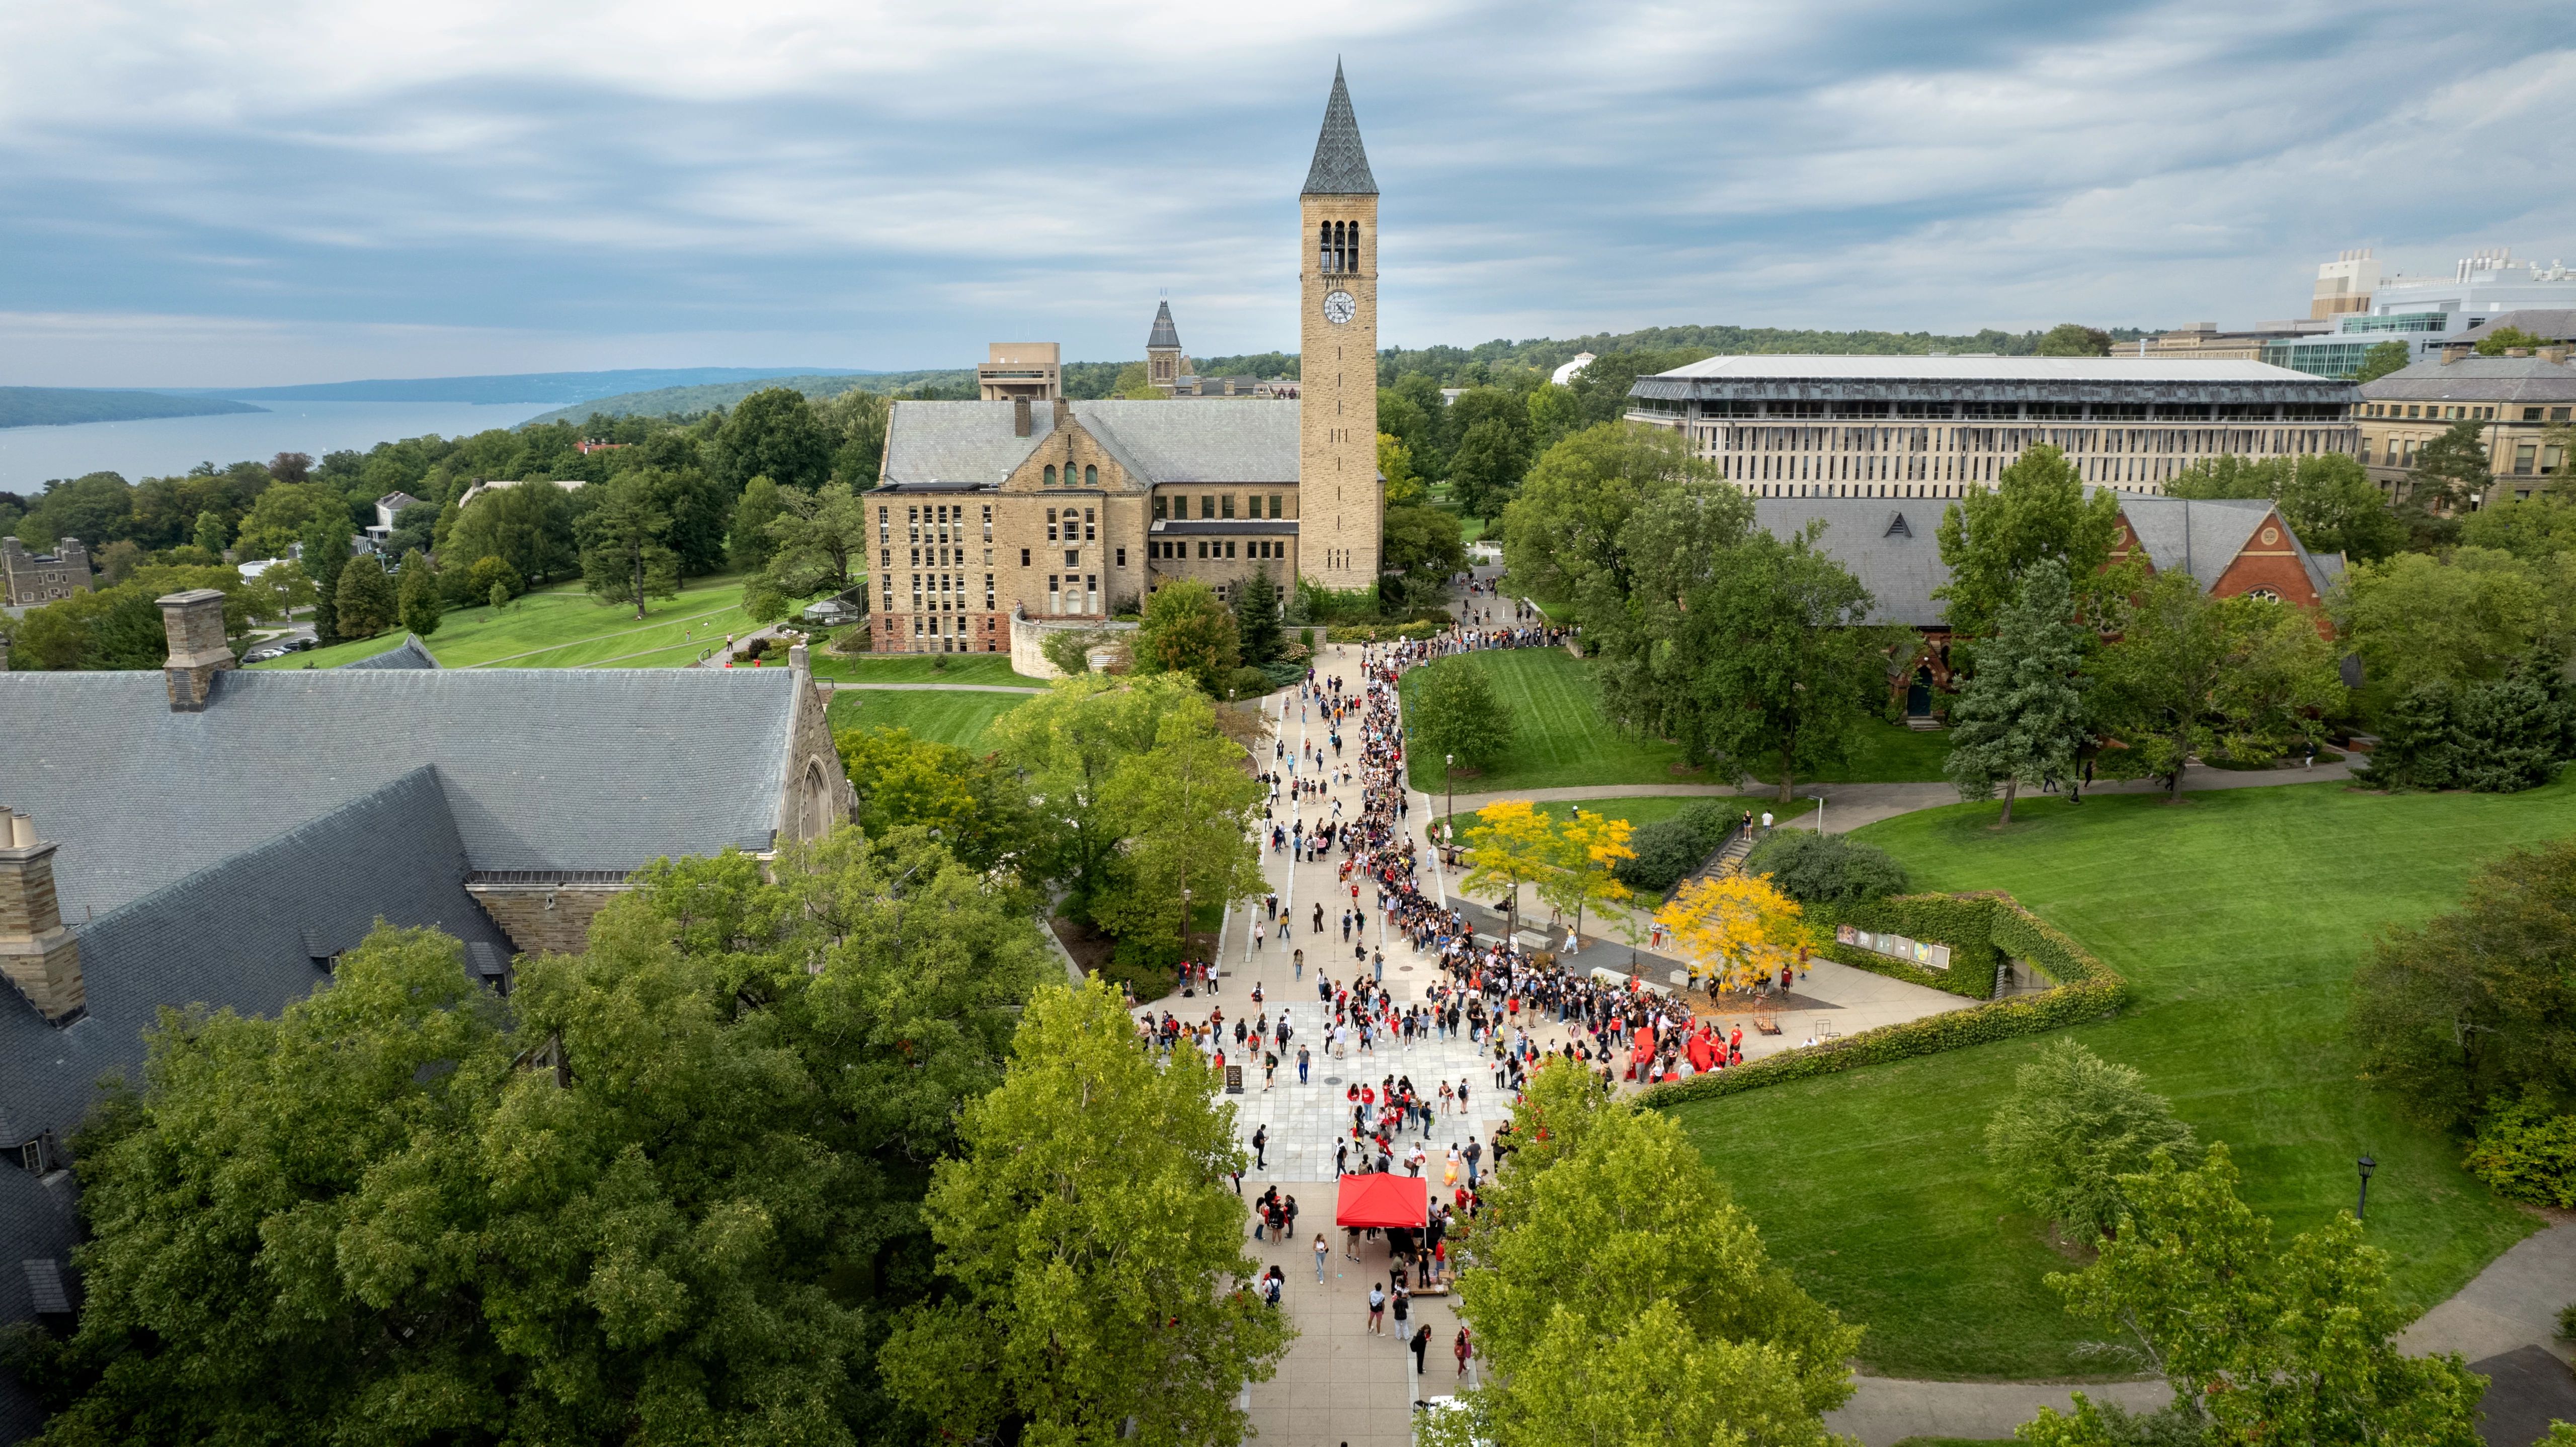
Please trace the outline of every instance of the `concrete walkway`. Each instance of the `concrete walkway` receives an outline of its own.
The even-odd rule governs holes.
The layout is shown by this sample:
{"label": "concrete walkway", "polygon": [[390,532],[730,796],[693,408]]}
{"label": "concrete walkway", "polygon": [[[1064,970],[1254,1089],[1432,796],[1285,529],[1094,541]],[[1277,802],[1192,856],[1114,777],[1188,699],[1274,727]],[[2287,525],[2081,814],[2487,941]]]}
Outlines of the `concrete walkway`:
{"label": "concrete walkway", "polygon": [[2563,1361],[2576,1361],[2576,1349],[2556,1337],[2556,1313],[2576,1298],[2576,1222],[2561,1222],[2524,1239],[2492,1262],[2460,1292],[2428,1311],[2398,1337],[2400,1349],[2414,1356],[2456,1351],[2472,1363],[2526,1346],[2540,1347]]}
{"label": "concrete walkway", "polygon": [[1999,1383],[1919,1381],[1858,1375],[1852,1401],[1822,1418],[1828,1430],[1856,1438],[1866,1447],[1886,1447],[1912,1436],[1988,1440],[2009,1439],[2015,1426],[2032,1420],[2043,1405],[2071,1414],[2071,1394],[2079,1389],[2095,1402],[2113,1402],[2136,1412],[2154,1411],[2172,1401],[2172,1390],[2161,1380],[2089,1384]]}
{"label": "concrete walkway", "polygon": [[840,690],[887,691],[962,691],[1032,695],[1046,692],[1046,688],[1034,686],[928,683],[859,683],[839,681],[817,680],[816,686],[826,691]]}

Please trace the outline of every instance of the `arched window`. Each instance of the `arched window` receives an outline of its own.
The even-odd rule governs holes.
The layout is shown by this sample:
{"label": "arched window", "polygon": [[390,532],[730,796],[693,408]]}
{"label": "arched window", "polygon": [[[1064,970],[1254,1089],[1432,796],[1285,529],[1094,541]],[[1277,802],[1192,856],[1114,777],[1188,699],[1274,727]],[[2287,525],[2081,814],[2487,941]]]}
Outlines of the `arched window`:
{"label": "arched window", "polygon": [[1357,221],[1349,223],[1349,270],[1356,273],[1362,270],[1361,257],[1360,226]]}
{"label": "arched window", "polygon": [[1084,465],[1084,487],[1096,487],[1098,483],[1098,470],[1096,465]]}
{"label": "arched window", "polygon": [[1332,222],[1326,222],[1319,226],[1319,271],[1329,272],[1333,270]]}
{"label": "arched window", "polygon": [[800,808],[799,837],[810,840],[824,837],[831,825],[831,794],[820,765],[809,761],[801,793]]}
{"label": "arched window", "polygon": [[1051,487],[1055,485],[1056,477],[1056,470],[1054,465],[1050,464],[1044,468],[1042,486]]}

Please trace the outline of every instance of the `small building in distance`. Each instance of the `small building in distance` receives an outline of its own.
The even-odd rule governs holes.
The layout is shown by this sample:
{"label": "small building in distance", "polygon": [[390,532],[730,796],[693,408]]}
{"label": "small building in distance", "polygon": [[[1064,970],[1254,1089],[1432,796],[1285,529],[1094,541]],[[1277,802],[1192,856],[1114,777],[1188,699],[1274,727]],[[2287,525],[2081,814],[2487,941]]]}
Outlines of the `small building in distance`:
{"label": "small building in distance", "polygon": [[2359,440],[2351,415],[2361,396],[2353,385],[2257,363],[2025,357],[1752,355],[1714,357],[1635,382],[1628,419],[1673,429],[1756,497],[1954,497],[1987,486],[2027,447],[2047,443],[2065,452],[2084,482],[2152,495],[2184,468],[2223,454],[2260,457],[2353,453]]}
{"label": "small building in distance", "polygon": [[425,501],[398,490],[378,498],[374,505],[376,522],[363,530],[370,547],[381,547],[395,529],[401,512]]}
{"label": "small building in distance", "polygon": [[[478,499],[490,493],[519,486],[519,480],[505,479],[475,480],[458,500],[456,506],[460,511]],[[585,479],[551,479],[549,484],[565,492],[577,491],[585,485]]]}
{"label": "small building in distance", "polygon": [[2450,276],[2390,274],[2376,279],[2358,307],[2331,313],[2332,330],[2265,342],[2262,361],[2319,376],[2346,378],[2355,375],[2371,348],[2393,340],[2407,343],[2410,363],[2423,361],[2467,332],[2519,310],[2559,310],[2576,308],[2576,270],[2559,263],[2516,263],[2507,249],[2495,247],[2458,260]]}
{"label": "small building in distance", "polygon": [[1285,378],[1265,379],[1246,374],[1218,377],[1197,376],[1195,363],[1182,348],[1167,300],[1159,303],[1147,344],[1147,378],[1150,385],[1168,397],[1176,399],[1243,398],[1269,400],[1295,399],[1299,394],[1297,381]]}
{"label": "small building in distance", "polygon": [[2553,345],[2525,355],[2487,356],[2446,352],[2441,360],[2420,362],[2361,386],[2359,459],[2386,496],[2398,497],[2423,445],[2464,421],[2478,423],[2495,489],[2470,504],[2528,497],[2567,468],[2565,431],[2576,418],[2576,367],[2568,347]]}
{"label": "small building in distance", "polygon": [[1551,383],[1558,386],[1568,386],[1573,378],[1584,370],[1597,357],[1589,352],[1580,352],[1573,358],[1554,369],[1551,375]]}
{"label": "small building in distance", "polygon": [[1007,401],[1024,398],[1037,402],[1062,397],[1060,345],[1052,342],[988,343],[988,358],[977,370],[980,401]]}
{"label": "small building in distance", "polygon": [[53,553],[32,553],[15,537],[0,537],[0,603],[13,608],[37,607],[92,588],[94,576],[87,549],[77,538],[58,538]]}

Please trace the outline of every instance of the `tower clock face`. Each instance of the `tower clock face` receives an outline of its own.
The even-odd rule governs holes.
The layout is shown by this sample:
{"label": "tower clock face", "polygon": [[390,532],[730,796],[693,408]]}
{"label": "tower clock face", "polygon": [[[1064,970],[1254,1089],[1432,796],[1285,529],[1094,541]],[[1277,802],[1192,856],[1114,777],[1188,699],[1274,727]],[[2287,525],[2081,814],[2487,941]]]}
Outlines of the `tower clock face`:
{"label": "tower clock face", "polygon": [[1348,324],[1355,315],[1356,307],[1354,300],[1347,291],[1335,290],[1328,294],[1323,300],[1323,314],[1328,321],[1336,325]]}

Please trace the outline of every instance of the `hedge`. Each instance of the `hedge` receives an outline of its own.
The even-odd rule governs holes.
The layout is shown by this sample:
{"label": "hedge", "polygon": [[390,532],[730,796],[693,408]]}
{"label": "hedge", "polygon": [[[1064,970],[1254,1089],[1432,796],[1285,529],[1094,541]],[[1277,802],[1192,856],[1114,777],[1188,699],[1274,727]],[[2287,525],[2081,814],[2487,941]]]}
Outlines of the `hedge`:
{"label": "hedge", "polygon": [[1997,970],[2007,951],[1997,949],[1992,939],[1995,904],[1988,898],[1941,895],[1888,896],[1836,907],[1819,907],[1812,914],[1821,925],[1849,924],[1866,931],[1895,934],[1951,946],[1951,969],[1938,972],[1858,947],[1830,944],[1819,952],[1846,965],[1971,998],[1991,999]]}
{"label": "hedge", "polygon": [[1439,636],[1451,625],[1444,621],[1421,620],[1402,624],[1384,623],[1357,625],[1334,625],[1327,629],[1326,641],[1336,643],[1377,643],[1393,641],[1420,641]]}
{"label": "hedge", "polygon": [[[1787,1051],[1738,1067],[1700,1074],[1688,1081],[1651,1087],[1640,1095],[1643,1104],[1659,1107],[1712,1098],[1956,1048],[2033,1035],[2099,1018],[2128,1003],[2131,987],[2115,971],[2001,891],[1954,896],[1914,896],[1874,903],[1904,905],[1936,901],[1960,907],[1946,917],[1956,922],[1969,918],[1965,906],[1982,904],[1986,922],[1983,941],[1989,949],[2029,960],[2060,984],[2042,994],[1986,1003],[1971,1008],[1869,1030],[1835,1041]],[[1955,955],[1961,941],[1949,939]]]}

